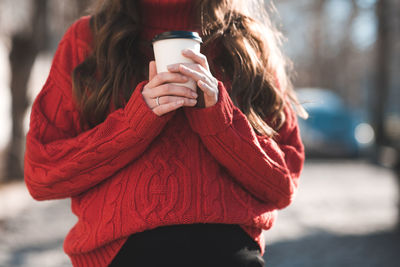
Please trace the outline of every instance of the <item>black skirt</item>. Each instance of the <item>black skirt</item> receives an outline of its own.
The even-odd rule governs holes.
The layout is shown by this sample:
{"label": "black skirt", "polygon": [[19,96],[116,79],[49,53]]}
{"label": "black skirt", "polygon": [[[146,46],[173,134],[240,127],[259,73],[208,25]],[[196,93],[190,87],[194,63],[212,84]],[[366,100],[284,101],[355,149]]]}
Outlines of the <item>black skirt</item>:
{"label": "black skirt", "polygon": [[264,262],[258,245],[239,225],[217,224],[192,224],[188,225],[183,225],[165,226],[131,235],[108,267],[158,267],[162,266],[189,267],[219,267],[223,266],[232,267],[264,267]]}

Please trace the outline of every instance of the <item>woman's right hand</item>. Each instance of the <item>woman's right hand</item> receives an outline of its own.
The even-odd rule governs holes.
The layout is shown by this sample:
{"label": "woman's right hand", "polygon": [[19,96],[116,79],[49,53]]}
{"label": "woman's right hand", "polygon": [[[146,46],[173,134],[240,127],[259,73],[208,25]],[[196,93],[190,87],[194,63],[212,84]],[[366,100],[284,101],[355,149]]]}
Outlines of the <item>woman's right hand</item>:
{"label": "woman's right hand", "polygon": [[149,83],[145,85],[142,91],[143,98],[148,106],[156,115],[160,116],[184,106],[192,107],[196,105],[197,101],[197,93],[187,87],[176,85],[171,83],[183,83],[187,82],[189,78],[179,73],[165,72],[157,74],[155,61],[151,61],[149,65]]}

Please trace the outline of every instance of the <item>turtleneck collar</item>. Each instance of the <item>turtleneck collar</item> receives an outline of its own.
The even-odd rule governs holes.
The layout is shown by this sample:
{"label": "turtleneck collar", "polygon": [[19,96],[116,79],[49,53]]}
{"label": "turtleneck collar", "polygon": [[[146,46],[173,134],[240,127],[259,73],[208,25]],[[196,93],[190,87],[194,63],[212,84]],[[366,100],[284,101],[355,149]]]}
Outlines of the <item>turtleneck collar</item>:
{"label": "turtleneck collar", "polygon": [[197,0],[139,0],[142,17],[143,27],[142,38],[146,40],[151,40],[156,35],[163,32],[175,30],[198,31],[200,27],[195,25],[195,18],[193,10],[194,2]]}

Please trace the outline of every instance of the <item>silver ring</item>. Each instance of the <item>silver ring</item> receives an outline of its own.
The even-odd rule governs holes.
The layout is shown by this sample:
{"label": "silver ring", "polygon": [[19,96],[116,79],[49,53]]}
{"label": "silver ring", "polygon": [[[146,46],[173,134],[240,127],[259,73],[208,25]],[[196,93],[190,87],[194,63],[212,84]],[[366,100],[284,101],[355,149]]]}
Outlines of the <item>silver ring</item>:
{"label": "silver ring", "polygon": [[159,97],[160,99],[159,95],[156,99],[156,102],[157,106],[160,106]]}

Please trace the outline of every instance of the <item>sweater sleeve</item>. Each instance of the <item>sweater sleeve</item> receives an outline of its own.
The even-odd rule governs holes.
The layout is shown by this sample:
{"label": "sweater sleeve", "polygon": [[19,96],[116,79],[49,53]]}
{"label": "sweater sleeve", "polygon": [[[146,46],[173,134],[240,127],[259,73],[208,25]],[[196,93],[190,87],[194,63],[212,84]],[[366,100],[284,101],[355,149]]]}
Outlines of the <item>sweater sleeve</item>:
{"label": "sweater sleeve", "polygon": [[296,190],[304,159],[304,151],[299,132],[296,116],[291,108],[285,108],[286,121],[280,130],[276,139],[256,135],[246,117],[232,102],[223,84],[219,82],[219,100],[215,106],[207,108],[186,108],[185,113],[193,130],[199,134],[204,144],[217,161],[227,169],[235,180],[246,190],[259,200],[273,204],[277,208],[283,208],[290,204]]}
{"label": "sweater sleeve", "polygon": [[72,96],[71,75],[73,69],[78,63],[79,51],[70,29],[61,42],[53,60],[49,76],[42,90],[36,98],[32,107],[30,125],[26,140],[26,148],[24,164],[24,178],[29,191],[35,199],[40,200],[63,198],[79,194],[88,190],[109,177],[134,160],[143,153],[155,137],[160,133],[167,121],[171,118],[170,114],[159,117],[148,108],[142,96],[141,91],[145,82],[139,84],[125,107],[110,113],[104,122],[89,130],[82,132],[79,128],[79,113],[75,107]]}

